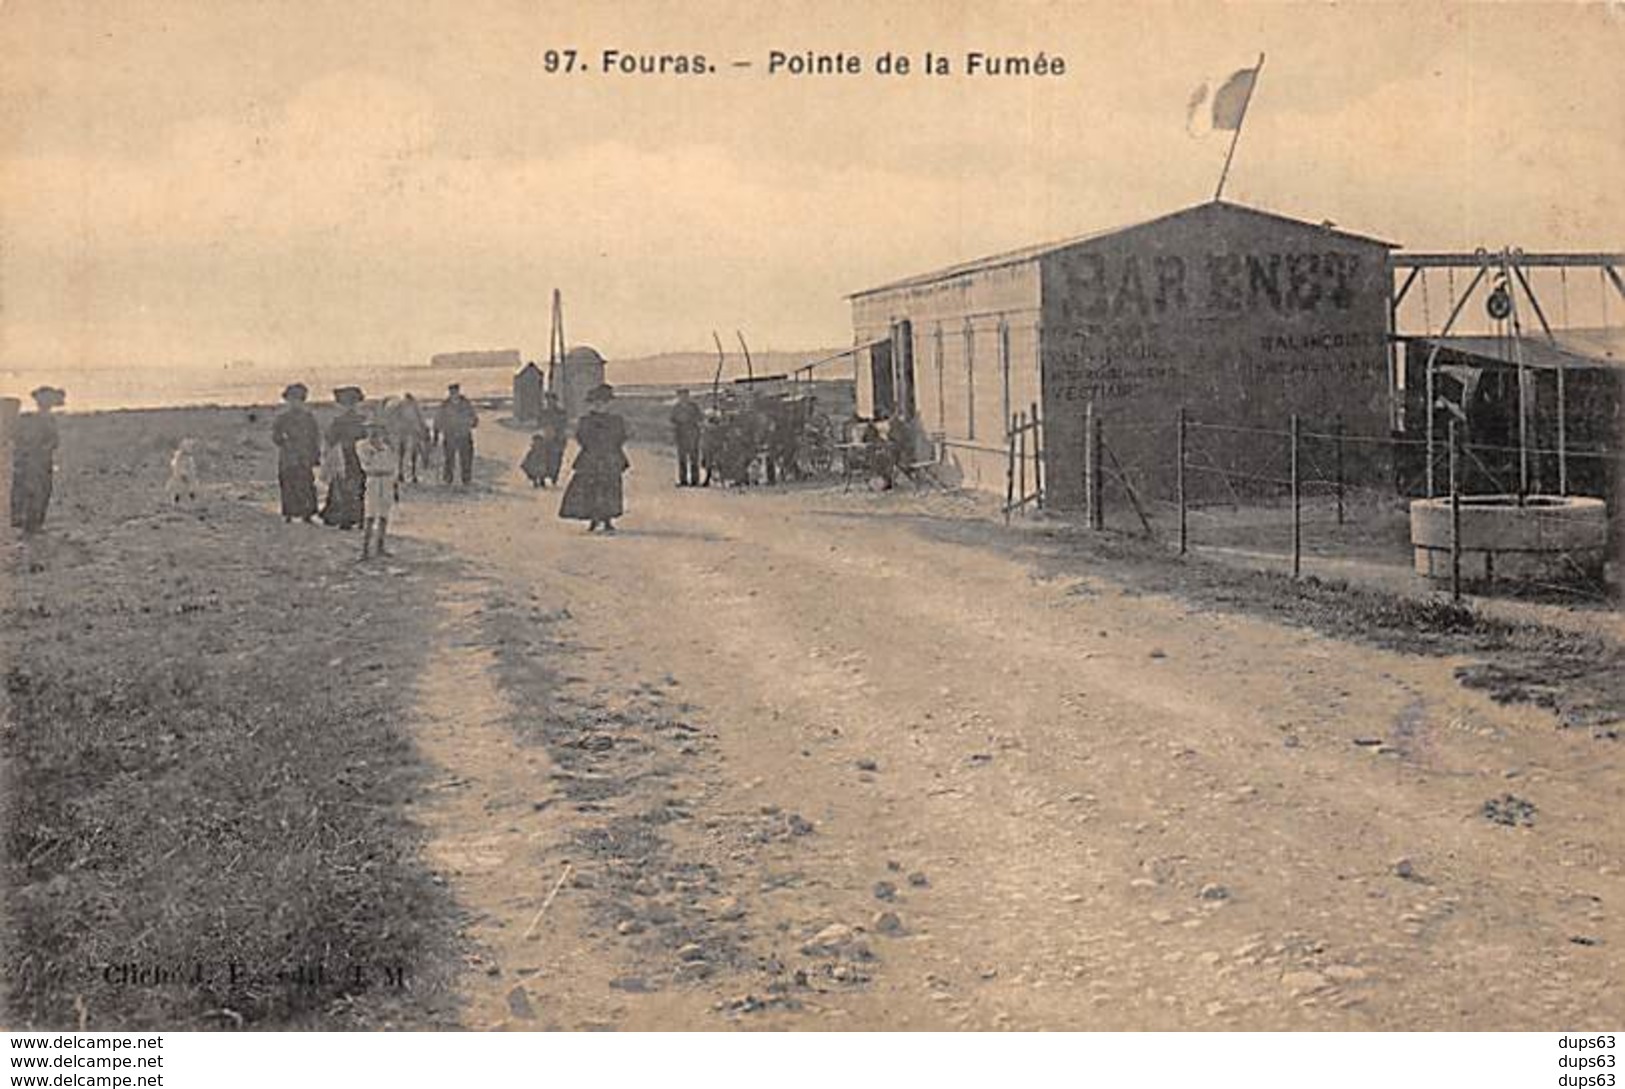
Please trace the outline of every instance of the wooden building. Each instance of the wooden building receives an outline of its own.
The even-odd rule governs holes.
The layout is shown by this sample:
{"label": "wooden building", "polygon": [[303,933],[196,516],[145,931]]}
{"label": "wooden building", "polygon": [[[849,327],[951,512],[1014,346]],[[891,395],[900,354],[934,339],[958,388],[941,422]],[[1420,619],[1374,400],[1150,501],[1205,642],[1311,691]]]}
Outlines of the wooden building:
{"label": "wooden building", "polygon": [[[1426,495],[1427,367],[1433,365],[1435,492],[1444,491],[1449,449],[1444,437],[1453,416],[1457,420],[1465,456],[1459,470],[1462,490],[1469,494],[1536,494],[1592,496],[1617,504],[1620,452],[1625,449],[1625,331],[1612,329],[1560,329],[1519,337],[1480,335],[1412,336],[1400,340],[1405,373],[1401,438],[1409,455],[1399,463],[1399,487],[1405,494]],[[1527,376],[1520,399],[1520,372]]]}
{"label": "wooden building", "polygon": [[[915,413],[969,486],[1001,491],[1006,483],[1006,439],[1012,415],[1036,403],[1043,421],[1042,454],[1048,504],[1065,508],[1083,504],[1084,410],[1092,402],[1124,471],[1155,494],[1172,491],[1172,426],[1182,405],[1194,419],[1237,427],[1203,453],[1220,471],[1256,472],[1279,454],[1280,441],[1245,429],[1285,429],[1293,412],[1312,426],[1330,427],[1338,417],[1348,432],[1382,436],[1389,431],[1391,384],[1388,360],[1389,242],[1216,200],[1122,228],[989,257],[867,289],[852,295],[859,411],[865,415]],[[1349,473],[1380,478],[1387,468],[1356,463]]]}

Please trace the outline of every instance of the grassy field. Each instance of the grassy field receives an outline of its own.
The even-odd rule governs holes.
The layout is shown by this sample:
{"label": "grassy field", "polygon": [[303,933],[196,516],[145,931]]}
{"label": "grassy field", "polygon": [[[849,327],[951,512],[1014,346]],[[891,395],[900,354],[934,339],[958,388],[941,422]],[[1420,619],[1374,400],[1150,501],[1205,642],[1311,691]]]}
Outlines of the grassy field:
{"label": "grassy field", "polygon": [[[275,461],[265,416],[234,410],[192,409],[64,418],[58,493],[45,537],[16,545],[4,559],[6,717],[3,744],[4,958],[8,1025],[63,1028],[420,1027],[451,1021],[452,903],[418,858],[419,835],[407,816],[423,783],[402,719],[434,611],[433,584],[447,561],[417,554],[409,567],[361,569],[354,534],[283,523],[273,510]],[[161,492],[168,455],[181,436],[197,437],[206,493],[192,510],[167,510]]]}

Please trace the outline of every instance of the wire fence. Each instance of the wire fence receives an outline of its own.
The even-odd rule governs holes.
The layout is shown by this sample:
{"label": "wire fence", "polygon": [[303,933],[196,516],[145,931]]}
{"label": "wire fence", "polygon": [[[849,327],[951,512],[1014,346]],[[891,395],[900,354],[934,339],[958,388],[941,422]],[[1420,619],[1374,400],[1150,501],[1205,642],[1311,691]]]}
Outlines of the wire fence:
{"label": "wire fence", "polygon": [[[1558,447],[1473,440],[1453,423],[1434,441],[1415,435],[1350,432],[1339,419],[1282,418],[1283,426],[1196,419],[1182,409],[1169,419],[1113,418],[1088,409],[1082,439],[1082,507],[1091,528],[1127,528],[1175,545],[1181,553],[1210,550],[1304,574],[1306,565],[1337,574],[1414,572],[1448,583],[1459,596],[1463,583],[1512,582],[1590,598],[1606,594],[1605,571],[1623,450],[1595,445]],[[1039,446],[1051,448],[1050,419],[1038,438],[1036,413],[1011,430],[1012,464]],[[1023,488],[1015,487],[1006,511],[1023,509]],[[1436,499],[1412,512],[1414,499]],[[1062,463],[1050,458],[1052,478]],[[1033,507],[1058,505],[1034,498]],[[1444,525],[1443,538],[1429,527]]]}

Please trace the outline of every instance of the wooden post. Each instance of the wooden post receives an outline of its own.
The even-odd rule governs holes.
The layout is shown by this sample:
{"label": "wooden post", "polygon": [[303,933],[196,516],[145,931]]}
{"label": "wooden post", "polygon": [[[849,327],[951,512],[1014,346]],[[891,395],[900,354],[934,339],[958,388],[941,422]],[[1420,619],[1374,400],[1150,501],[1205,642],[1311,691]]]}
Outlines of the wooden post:
{"label": "wooden post", "polygon": [[1429,353],[1426,366],[1426,449],[1425,466],[1426,492],[1429,499],[1437,496],[1434,465],[1435,449],[1435,402],[1436,394],[1435,361],[1436,351]]}
{"label": "wooden post", "polygon": [[1295,580],[1301,573],[1301,492],[1299,458],[1299,417],[1295,412],[1290,419],[1290,480],[1293,522],[1292,575]]}
{"label": "wooden post", "polygon": [[1531,470],[1529,444],[1530,430],[1529,392],[1530,372],[1522,360],[1521,351],[1515,338],[1514,343],[1519,355],[1517,372],[1518,394],[1518,420],[1520,480],[1518,502],[1521,507],[1526,497],[1531,494]]}
{"label": "wooden post", "polygon": [[1004,509],[1005,523],[1009,523],[1014,500],[1015,472],[1015,450],[1016,436],[1013,427],[1007,430],[1007,467],[1006,500]]}
{"label": "wooden post", "polygon": [[1458,421],[1453,417],[1449,422],[1449,480],[1451,507],[1451,578],[1452,600],[1459,602],[1461,598],[1461,528]]}
{"label": "wooden post", "polygon": [[1030,416],[1033,435],[1033,449],[1035,501],[1037,508],[1041,510],[1044,506],[1043,465],[1043,437],[1041,428],[1038,404],[1034,401],[1030,407]]}
{"label": "wooden post", "polygon": [[1089,497],[1089,530],[1103,530],[1107,525],[1107,507],[1100,487],[1105,479],[1105,467],[1102,462],[1105,455],[1100,437],[1100,416],[1095,409],[1095,401],[1089,401],[1089,407],[1084,412],[1084,469]]}
{"label": "wooden post", "polygon": [[1017,470],[1018,474],[1017,506],[1024,510],[1028,498],[1027,483],[1027,430],[1025,412],[1018,412],[1015,417],[1015,428],[1018,438]]}
{"label": "wooden post", "polygon": [[1557,392],[1557,427],[1559,494],[1563,496],[1569,495],[1569,484],[1567,454],[1566,413],[1566,387],[1565,376],[1566,368],[1560,355],[1556,374]]}
{"label": "wooden post", "polygon": [[1177,420],[1177,460],[1176,485],[1179,513],[1179,555],[1186,555],[1188,548],[1186,461],[1187,441],[1187,416],[1185,407],[1181,406],[1178,411]]}
{"label": "wooden post", "polygon": [[1335,490],[1337,522],[1340,526],[1345,524],[1345,472],[1344,449],[1344,423],[1340,412],[1336,417],[1334,427]]}

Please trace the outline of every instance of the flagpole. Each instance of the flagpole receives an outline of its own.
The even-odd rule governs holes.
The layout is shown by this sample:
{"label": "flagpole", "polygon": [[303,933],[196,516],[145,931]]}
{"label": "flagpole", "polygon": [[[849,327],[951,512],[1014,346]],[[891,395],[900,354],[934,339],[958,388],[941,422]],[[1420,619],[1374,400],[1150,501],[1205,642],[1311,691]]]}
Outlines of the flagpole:
{"label": "flagpole", "polygon": [[1254,73],[1254,77],[1248,88],[1248,92],[1229,147],[1223,169],[1215,192],[1214,201],[1220,200],[1228,175],[1247,111],[1258,81],[1266,55],[1261,51]]}

